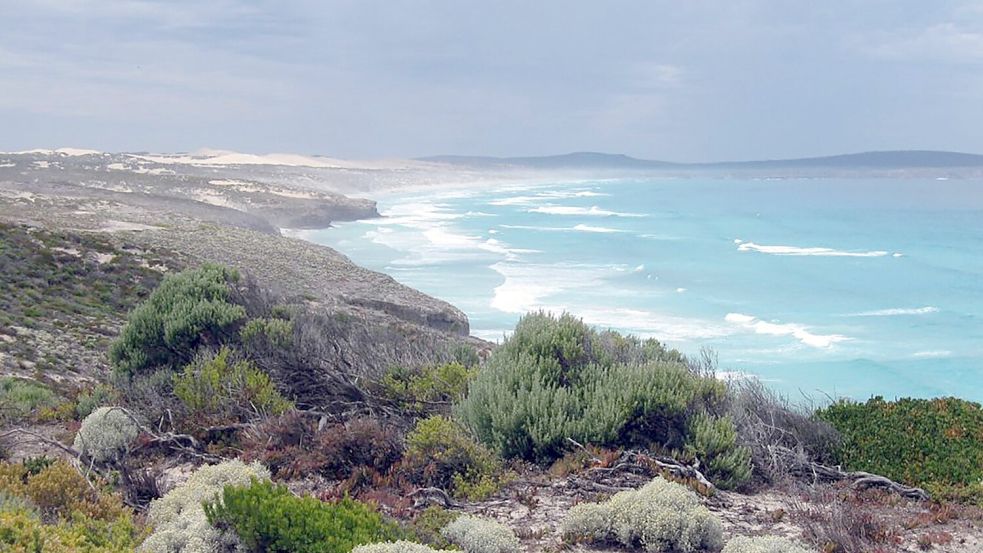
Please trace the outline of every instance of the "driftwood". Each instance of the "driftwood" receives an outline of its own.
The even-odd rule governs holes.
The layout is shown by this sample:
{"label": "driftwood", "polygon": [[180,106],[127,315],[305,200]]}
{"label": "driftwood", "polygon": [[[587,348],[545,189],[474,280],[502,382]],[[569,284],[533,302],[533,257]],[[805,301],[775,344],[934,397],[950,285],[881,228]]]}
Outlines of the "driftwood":
{"label": "driftwood", "polygon": [[790,468],[790,474],[805,479],[809,479],[815,482],[849,482],[852,488],[860,490],[873,489],[882,489],[896,494],[904,498],[922,501],[926,501],[931,499],[930,495],[921,488],[907,486],[896,482],[883,476],[861,471],[844,471],[838,467],[832,467],[812,462],[799,462]]}

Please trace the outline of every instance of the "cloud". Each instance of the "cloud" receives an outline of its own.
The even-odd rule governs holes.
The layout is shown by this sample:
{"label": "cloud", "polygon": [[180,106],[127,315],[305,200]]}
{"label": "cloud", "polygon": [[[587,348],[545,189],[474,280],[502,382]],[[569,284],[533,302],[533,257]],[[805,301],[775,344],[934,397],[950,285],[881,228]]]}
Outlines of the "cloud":
{"label": "cloud", "polygon": [[876,34],[873,41],[862,46],[865,52],[872,58],[893,61],[911,61],[965,64],[976,64],[983,63],[983,32],[967,28],[953,22],[943,22],[920,29]]}

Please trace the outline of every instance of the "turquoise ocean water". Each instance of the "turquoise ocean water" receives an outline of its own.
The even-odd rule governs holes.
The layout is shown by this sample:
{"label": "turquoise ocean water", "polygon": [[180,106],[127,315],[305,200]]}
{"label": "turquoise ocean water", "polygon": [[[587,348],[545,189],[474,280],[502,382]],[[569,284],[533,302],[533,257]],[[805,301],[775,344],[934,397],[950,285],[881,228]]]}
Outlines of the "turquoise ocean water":
{"label": "turquoise ocean water", "polygon": [[453,303],[468,314],[474,335],[499,340],[525,311],[540,309],[572,312],[591,324],[657,338],[689,354],[705,346],[716,349],[722,370],[753,374],[791,395],[868,397],[874,393],[888,397],[953,395],[983,401],[983,181],[890,179],[717,180],[691,179],[578,181],[529,186],[502,186],[396,195],[379,200],[384,217],[306,233],[308,239],[334,247],[362,265],[391,275],[401,282]]}

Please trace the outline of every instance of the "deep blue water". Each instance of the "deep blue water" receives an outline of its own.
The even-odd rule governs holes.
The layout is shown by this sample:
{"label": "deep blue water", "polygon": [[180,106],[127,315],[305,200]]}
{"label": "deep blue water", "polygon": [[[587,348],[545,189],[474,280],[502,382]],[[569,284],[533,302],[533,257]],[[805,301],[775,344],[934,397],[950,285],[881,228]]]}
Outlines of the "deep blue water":
{"label": "deep blue water", "polygon": [[717,351],[723,370],[754,374],[787,392],[865,398],[875,393],[886,397],[955,395],[983,401],[983,182],[959,180],[733,180],[668,179],[589,181],[393,195],[379,201],[385,217],[307,233],[306,238],[334,247],[357,262],[460,307],[470,318],[473,334],[490,339],[500,338],[524,312],[537,309],[572,312],[592,324],[657,338],[690,354],[707,345]]}

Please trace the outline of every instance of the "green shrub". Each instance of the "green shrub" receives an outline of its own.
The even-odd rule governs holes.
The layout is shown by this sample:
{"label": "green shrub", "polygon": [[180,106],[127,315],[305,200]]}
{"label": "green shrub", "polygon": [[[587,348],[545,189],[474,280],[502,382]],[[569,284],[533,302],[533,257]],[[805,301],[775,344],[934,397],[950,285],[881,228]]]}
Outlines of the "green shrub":
{"label": "green shrub", "polygon": [[139,435],[140,431],[138,425],[120,408],[107,406],[96,409],[83,420],[74,442],[74,448],[95,461],[100,463],[119,460],[128,452],[130,447]]}
{"label": "green shrub", "polygon": [[19,498],[9,500],[15,505],[25,500],[42,515],[48,519],[69,518],[77,514],[97,520],[112,522],[125,515],[126,511],[120,498],[116,494],[97,491],[89,483],[73,466],[62,460],[55,461],[25,464],[21,463],[0,463],[0,495],[9,498]]}
{"label": "green shrub", "polygon": [[700,414],[691,419],[690,434],[686,448],[687,453],[701,460],[710,459],[703,468],[705,475],[719,487],[726,489],[735,488],[750,480],[752,469],[749,449],[737,445],[737,433],[730,418],[717,418],[704,414]]}
{"label": "green shrub", "polygon": [[23,460],[22,463],[28,477],[39,474],[39,473],[55,464],[56,459],[43,455],[36,457],[30,457]]}
{"label": "green shrub", "polygon": [[752,537],[736,537],[729,541],[720,553],[813,553],[809,550],[792,541],[785,538],[774,536]]}
{"label": "green shrub", "polygon": [[0,422],[7,420],[20,420],[25,418],[45,407],[55,407],[58,403],[58,396],[44,385],[27,380],[11,377],[0,377]]}
{"label": "green shrub", "polygon": [[449,524],[458,518],[461,514],[439,506],[430,506],[416,516],[411,523],[412,530],[419,540],[440,548],[449,548],[452,544],[445,538],[441,534],[441,530]]}
{"label": "green shrub", "polygon": [[459,426],[447,418],[437,415],[419,421],[414,429],[407,435],[404,467],[415,481],[426,486],[434,486],[450,490],[456,496],[477,500],[485,498],[500,487],[503,469],[500,461],[494,454],[476,442]]}
{"label": "green shrub", "polygon": [[258,369],[254,364],[246,360],[238,359],[231,349],[223,347],[216,353],[201,354],[179,374],[174,377],[173,392],[187,410],[193,424],[200,426],[209,426],[254,419],[258,416],[279,415],[292,407],[292,403],[283,398],[267,374]]}
{"label": "green shrub", "polygon": [[465,515],[457,518],[446,526],[440,533],[450,542],[460,547],[467,553],[518,553],[520,549],[520,541],[510,528],[491,520]]}
{"label": "green shrub", "polygon": [[265,348],[280,349],[288,348],[292,341],[294,329],[291,321],[277,318],[256,318],[248,321],[240,331],[240,341],[248,347],[267,349]]}
{"label": "green shrub", "polygon": [[[720,410],[726,396],[725,383],[693,374],[679,352],[665,350],[656,340],[643,342],[611,332],[599,333],[568,314],[558,318],[540,313],[524,316],[512,336],[497,348],[471,384],[465,399],[455,406],[455,416],[484,443],[503,456],[548,461],[561,457],[569,447],[569,440],[601,446],[646,447],[654,443],[663,448],[682,450],[690,438],[690,419],[701,412]],[[719,463],[724,478],[742,478],[722,471],[728,463]],[[704,451],[714,455],[731,454],[731,450]]]}
{"label": "green shrub", "polygon": [[51,524],[46,524],[29,510],[0,508],[0,551],[58,553],[119,553],[132,552],[138,542],[138,531],[130,516],[126,516],[110,522],[93,519],[77,513],[70,521],[61,521]]}
{"label": "green shrub", "polygon": [[913,485],[925,487],[929,492],[960,497],[960,488],[977,488],[983,476],[983,408],[977,403],[954,398],[885,400],[876,396],[865,403],[838,402],[820,411],[819,415],[835,427],[842,435],[842,443],[837,452],[839,462],[850,469],[871,472]]}
{"label": "green shrub", "polygon": [[295,497],[286,487],[266,482],[253,481],[249,486],[226,486],[220,498],[205,503],[204,509],[209,522],[216,527],[233,529],[247,550],[256,553],[348,553],[357,545],[397,539],[402,536],[394,523],[384,521],[380,514],[367,505],[347,498],[335,503],[326,503],[312,497]]}
{"label": "green shrub", "polygon": [[151,502],[147,514],[147,522],[154,530],[141,546],[141,551],[148,553],[171,553],[179,551],[185,553],[211,553],[236,547],[238,539],[234,533],[223,532],[215,528],[209,523],[202,506],[203,502],[211,501],[221,494],[225,486],[246,485],[257,479],[264,480],[269,479],[269,473],[259,462],[248,465],[237,459],[218,464],[202,466],[191,475],[188,480],[177,486],[162,497]]}
{"label": "green shrub", "polygon": [[696,494],[684,486],[658,478],[639,489],[620,492],[604,503],[587,503],[573,506],[560,527],[565,540],[573,542],[604,543],[617,543],[629,548],[640,547],[651,553],[673,552],[688,553],[719,550],[723,544],[722,523],[700,501]]}
{"label": "green shrub", "polygon": [[127,323],[120,336],[110,347],[110,358],[117,371],[126,374],[139,373],[158,366],[176,368],[188,362],[198,347],[205,344],[217,345],[234,335],[236,328],[246,317],[245,308],[232,302],[234,290],[240,279],[236,271],[219,265],[207,264],[193,270],[188,270],[166,277],[144,302],[130,312]]}
{"label": "green shrub", "polygon": [[80,420],[85,418],[100,406],[115,403],[116,396],[116,392],[111,386],[104,384],[98,384],[90,388],[80,391],[76,399],[75,408],[75,416]]}
{"label": "green shrub", "polygon": [[462,398],[467,390],[468,383],[476,374],[476,369],[470,369],[459,363],[450,363],[445,365],[427,367],[418,371],[401,368],[393,369],[383,377],[381,384],[386,395],[396,400],[403,409],[419,413],[438,412],[443,405],[449,406],[453,402]]}

